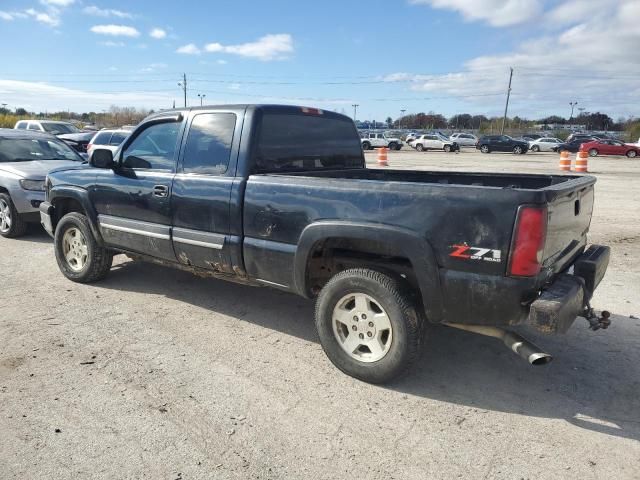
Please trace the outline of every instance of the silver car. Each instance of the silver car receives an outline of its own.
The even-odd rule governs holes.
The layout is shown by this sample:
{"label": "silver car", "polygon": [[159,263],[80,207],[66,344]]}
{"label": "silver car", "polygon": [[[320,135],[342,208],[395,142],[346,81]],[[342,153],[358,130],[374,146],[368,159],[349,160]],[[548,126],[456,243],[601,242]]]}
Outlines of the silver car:
{"label": "silver car", "polygon": [[72,148],[52,135],[22,130],[0,129],[0,236],[14,238],[25,234],[28,223],[39,223],[40,219],[38,207],[45,198],[45,181],[47,173],[55,168],[75,163],[79,164],[84,161]]}

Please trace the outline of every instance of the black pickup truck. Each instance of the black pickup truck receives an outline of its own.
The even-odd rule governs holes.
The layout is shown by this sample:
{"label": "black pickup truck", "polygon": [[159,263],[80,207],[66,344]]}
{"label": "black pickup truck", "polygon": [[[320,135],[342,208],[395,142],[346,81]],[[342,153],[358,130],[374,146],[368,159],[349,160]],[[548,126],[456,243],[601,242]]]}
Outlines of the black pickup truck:
{"label": "black pickup truck", "polygon": [[589,320],[593,329],[608,326],[607,316],[596,317],[588,302],[608,267],[609,247],[586,246],[593,205],[595,177],[585,176],[455,173],[367,169],[357,130],[349,117],[313,108],[260,105],[237,105],[165,111],[143,120],[115,154],[107,150],[94,150],[90,164],[50,172],[45,185],[47,200],[40,207],[42,223],[55,240],[55,254],[62,273],[75,282],[92,282],[107,276],[115,253],[255,286],[270,286],[316,300],[316,326],[321,343],[330,360],[344,372],[369,382],[386,382],[403,372],[417,356],[427,323],[446,325],[497,337],[532,364],[545,364],[551,357],[506,327],[524,324],[547,333],[565,333],[579,314]]}

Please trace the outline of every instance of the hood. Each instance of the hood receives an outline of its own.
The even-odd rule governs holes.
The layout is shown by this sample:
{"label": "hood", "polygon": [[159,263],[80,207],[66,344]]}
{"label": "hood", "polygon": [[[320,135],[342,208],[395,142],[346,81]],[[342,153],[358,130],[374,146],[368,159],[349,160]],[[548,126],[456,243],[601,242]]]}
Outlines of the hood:
{"label": "hood", "polygon": [[6,162],[0,163],[0,175],[3,172],[8,172],[21,177],[36,180],[44,180],[47,174],[51,171],[60,167],[78,166],[82,163],[73,161],[61,160],[49,160],[47,161],[34,161]]}
{"label": "hood", "polygon": [[56,136],[62,140],[67,140],[77,142],[90,141],[94,134],[93,132],[84,132],[80,133],[62,134]]}

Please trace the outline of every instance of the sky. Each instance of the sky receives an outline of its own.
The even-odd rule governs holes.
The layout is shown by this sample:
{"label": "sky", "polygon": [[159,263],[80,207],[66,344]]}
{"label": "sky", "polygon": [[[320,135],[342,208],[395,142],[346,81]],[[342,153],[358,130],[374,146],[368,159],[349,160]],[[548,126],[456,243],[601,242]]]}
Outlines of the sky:
{"label": "sky", "polygon": [[514,70],[509,114],[535,119],[550,115],[570,116],[570,102],[589,112],[601,111],[615,118],[640,115],[640,0],[389,0],[308,2],[297,0],[171,0],[0,0],[0,104],[36,111],[103,111],[112,105],[160,109],[183,105],[182,74],[187,74],[188,105],[199,105],[203,94],[205,104],[236,103],[286,103],[319,107],[353,115],[357,103],[357,120],[397,118],[404,109],[407,114],[431,111],[449,116],[466,113],[500,116],[503,112],[510,68]]}

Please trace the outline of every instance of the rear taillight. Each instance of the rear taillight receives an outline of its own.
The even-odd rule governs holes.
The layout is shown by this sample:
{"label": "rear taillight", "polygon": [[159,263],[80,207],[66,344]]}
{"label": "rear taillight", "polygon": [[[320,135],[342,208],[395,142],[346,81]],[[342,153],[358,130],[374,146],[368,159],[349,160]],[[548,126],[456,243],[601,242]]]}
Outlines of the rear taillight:
{"label": "rear taillight", "polygon": [[547,224],[547,209],[544,207],[520,207],[517,217],[509,264],[509,274],[513,276],[523,276],[527,277],[537,275],[541,269],[546,236]]}

